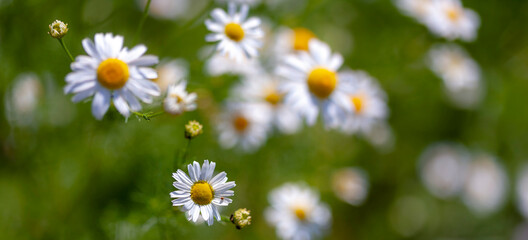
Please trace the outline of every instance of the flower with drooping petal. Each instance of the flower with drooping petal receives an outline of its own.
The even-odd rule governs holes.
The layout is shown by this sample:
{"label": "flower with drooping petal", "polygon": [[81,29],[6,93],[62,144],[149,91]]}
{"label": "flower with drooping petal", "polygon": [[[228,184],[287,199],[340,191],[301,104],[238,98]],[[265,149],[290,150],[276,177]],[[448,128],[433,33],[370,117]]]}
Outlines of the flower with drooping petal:
{"label": "flower with drooping petal", "polygon": [[303,184],[299,184],[287,183],[271,192],[268,197],[271,206],[265,210],[265,215],[267,222],[276,227],[276,231],[278,236],[283,239],[299,240],[304,239],[310,239],[322,237],[331,224],[331,213],[329,207],[325,204],[320,202],[319,193],[315,190]]}
{"label": "flower with drooping petal", "polygon": [[244,3],[240,8],[240,12],[237,12],[237,5],[231,1],[228,6],[228,14],[223,10],[218,8],[211,11],[212,20],[208,18],[205,22],[206,27],[213,32],[205,37],[207,42],[218,42],[217,51],[221,54],[237,61],[258,56],[259,54],[257,49],[261,47],[262,43],[260,39],[265,35],[260,27],[261,21],[259,18],[255,17],[248,18],[249,6]]}
{"label": "flower with drooping petal", "polygon": [[323,117],[324,123],[327,128],[334,128],[339,126],[345,120],[347,113],[351,112],[352,108],[350,100],[342,88],[343,81],[337,71],[341,66],[343,62],[343,57],[339,54],[332,54],[330,47],[326,44],[316,39],[312,39],[309,43],[309,51],[299,51],[294,55],[290,55],[285,58],[284,64],[277,68],[277,74],[286,80],[280,87],[285,91],[285,103],[289,105],[307,120],[308,125],[314,125],[320,112]]}
{"label": "flower with drooping petal", "polygon": [[232,201],[229,197],[234,196],[234,191],[230,189],[236,186],[234,181],[227,182],[226,172],[222,172],[213,177],[213,175],[216,163],[205,160],[201,168],[199,163],[195,161],[188,165],[188,169],[189,175],[179,169],[173,174],[173,178],[176,180],[173,184],[177,190],[170,193],[171,198],[175,198],[172,202],[174,206],[181,206],[186,213],[188,221],[198,222],[200,216],[209,225],[214,224],[214,218],[221,222],[221,217],[218,208],[229,205]]}
{"label": "flower with drooping petal", "polygon": [[160,91],[157,85],[150,80],[158,77],[154,69],[147,67],[158,63],[158,59],[156,56],[148,55],[143,56],[147,49],[144,45],[139,45],[131,49],[123,47],[123,37],[118,35],[114,36],[110,33],[103,34],[99,33],[95,35],[95,43],[87,38],[81,42],[88,56],[82,55],[77,57],[75,61],[71,65],[72,72],[66,76],[67,86],[63,89],[66,94],[74,94],[72,101],[76,103],[85,99],[93,96],[92,105],[92,113],[95,118],[101,120],[112,103],[121,114],[128,118],[130,115],[130,111],[140,111],[142,107],[138,99],[146,103],[151,103],[154,96],[160,96]]}

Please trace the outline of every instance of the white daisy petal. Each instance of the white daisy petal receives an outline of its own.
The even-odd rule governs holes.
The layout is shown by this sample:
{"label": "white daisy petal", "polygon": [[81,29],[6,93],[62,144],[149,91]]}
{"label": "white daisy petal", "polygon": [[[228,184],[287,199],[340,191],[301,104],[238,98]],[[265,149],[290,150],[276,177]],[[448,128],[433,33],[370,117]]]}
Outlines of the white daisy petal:
{"label": "white daisy petal", "polygon": [[105,89],[98,89],[100,90],[96,91],[92,102],[92,113],[96,119],[101,120],[108,109],[110,105],[111,97],[111,92]]}

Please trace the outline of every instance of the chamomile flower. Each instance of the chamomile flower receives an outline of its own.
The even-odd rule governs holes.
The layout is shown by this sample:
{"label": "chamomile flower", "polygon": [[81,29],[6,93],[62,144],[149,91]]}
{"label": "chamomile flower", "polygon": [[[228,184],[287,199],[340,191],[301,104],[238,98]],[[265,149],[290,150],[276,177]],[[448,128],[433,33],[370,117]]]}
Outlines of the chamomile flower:
{"label": "chamomile flower", "polygon": [[434,0],[395,0],[395,3],[398,8],[406,15],[413,17],[418,21],[422,23],[426,22],[425,21],[425,17],[429,14],[428,13],[431,7],[431,5]]}
{"label": "chamomile flower", "polygon": [[159,86],[161,92],[166,92],[168,87],[168,86],[179,83],[180,81],[188,78],[189,72],[189,66],[187,62],[183,59],[175,59],[173,60],[163,61],[155,68],[158,74],[158,78],[152,80]]}
{"label": "chamomile flower", "polygon": [[248,59],[244,59],[236,61],[226,56],[216,53],[212,57],[208,59],[205,65],[205,71],[211,76],[220,76],[226,74],[246,76],[255,72],[261,71],[261,67],[259,62],[256,58]]}
{"label": "chamomile flower", "polygon": [[334,128],[339,126],[346,119],[346,114],[352,110],[351,102],[347,94],[343,91],[342,86],[343,81],[337,71],[343,63],[343,57],[339,54],[332,54],[330,48],[327,44],[313,38],[309,43],[309,52],[299,51],[294,55],[290,55],[285,58],[285,63],[277,68],[277,74],[286,80],[281,87],[286,93],[285,98],[285,103],[291,106],[307,121],[308,125],[314,125],[320,112],[323,117],[326,128]]}
{"label": "chamomile flower", "polygon": [[418,166],[419,174],[425,187],[436,197],[445,199],[448,198],[453,197],[460,193],[463,189],[470,161],[470,155],[464,147],[455,144],[445,143],[439,143],[431,146],[426,149],[420,158],[419,164]]}
{"label": "chamomile flower", "polygon": [[247,18],[249,9],[249,6],[245,4],[240,7],[240,11],[237,13],[237,5],[231,1],[228,6],[228,13],[221,9],[215,9],[211,12],[212,20],[208,18],[205,22],[206,27],[213,32],[205,37],[207,42],[219,42],[217,46],[217,51],[221,54],[237,61],[241,61],[247,58],[252,58],[258,56],[258,51],[257,49],[261,47],[262,43],[259,39],[263,37],[264,34],[260,27],[261,23],[260,19],[256,17]]}
{"label": "chamomile flower", "polygon": [[112,102],[116,108],[124,117],[130,117],[130,110],[135,111],[139,111],[142,107],[137,98],[146,103],[151,103],[153,96],[160,96],[160,91],[157,85],[150,80],[158,77],[156,71],[146,66],[157,64],[158,60],[156,56],[149,55],[141,56],[146,52],[147,48],[143,45],[139,45],[131,49],[123,48],[123,37],[109,33],[104,34],[100,33],[95,35],[95,43],[87,38],[82,41],[82,45],[89,56],[78,56],[71,66],[73,72],[68,74],[66,77],[67,86],[63,89],[66,94],[70,93],[75,94],[72,99],[73,102],[78,102],[93,96],[92,105],[92,114],[98,120],[102,119]]}
{"label": "chamomile flower", "polygon": [[224,148],[231,148],[238,146],[244,151],[249,152],[254,151],[262,145],[267,139],[268,133],[270,129],[270,119],[268,114],[265,114],[265,108],[262,104],[256,103],[231,103],[233,102],[227,104],[219,120],[217,127],[219,134],[219,144]]}
{"label": "chamomile flower", "polygon": [[348,71],[341,74],[340,76],[343,81],[343,90],[347,95],[350,102],[353,107],[353,111],[348,115],[342,126],[342,130],[347,134],[358,133],[366,134],[371,131],[376,122],[386,121],[388,110],[386,103],[386,94],[379,86],[376,80],[363,71]]}
{"label": "chamomile flower", "polygon": [[329,207],[325,204],[320,202],[319,196],[318,192],[302,184],[297,184],[287,183],[271,192],[268,198],[271,206],[265,210],[265,217],[269,224],[274,225],[278,236],[283,239],[302,240],[322,237],[325,232],[329,227],[331,223],[331,213]]}
{"label": "chamomile flower", "polygon": [[367,196],[369,187],[369,183],[367,174],[362,169],[349,167],[349,168],[340,169],[333,174],[332,181],[333,190],[336,196],[340,199],[352,205],[357,206],[361,205],[365,200]]}
{"label": "chamomile flower", "polygon": [[286,54],[291,53],[295,51],[309,51],[309,40],[316,39],[316,35],[308,29],[304,28],[295,28],[291,29],[287,27],[280,27],[277,31],[273,44],[273,51],[274,55],[278,56],[282,56]]}
{"label": "chamomile flower", "polygon": [[457,39],[459,38],[465,41],[472,41],[476,38],[478,29],[480,25],[480,19],[477,13],[472,10],[464,8],[460,0],[433,0],[430,5],[430,9],[424,20],[430,31],[439,36],[451,40]]}
{"label": "chamomile flower", "polygon": [[498,209],[503,203],[505,199],[508,185],[507,176],[503,168],[494,157],[487,155],[479,155],[471,163],[464,188],[463,197],[464,202],[471,210],[480,215],[486,215],[491,213]]}
{"label": "chamomile flower", "polygon": [[218,208],[229,205],[233,200],[227,197],[234,196],[234,191],[230,189],[236,186],[234,181],[227,182],[226,172],[222,172],[213,177],[213,175],[216,163],[205,160],[201,168],[199,163],[195,161],[188,165],[188,169],[189,175],[179,169],[172,176],[176,180],[173,185],[177,190],[170,193],[170,198],[175,198],[172,202],[173,206],[181,206],[186,213],[188,221],[198,222],[200,216],[209,225],[214,224],[214,218],[221,222],[221,217]]}
{"label": "chamomile flower", "polygon": [[457,105],[464,108],[469,108],[477,104],[480,100],[482,96],[482,91],[481,70],[477,63],[460,47],[456,45],[437,45],[430,50],[429,55],[429,65],[431,69],[437,76],[443,80],[446,90],[447,96]]}
{"label": "chamomile flower", "polygon": [[283,101],[284,93],[279,88],[279,79],[265,73],[254,73],[243,78],[241,84],[234,88],[233,95],[246,102],[260,103],[262,106],[262,111],[270,117],[273,125],[275,127],[282,133],[290,134],[299,130],[302,125],[302,120],[299,116],[289,105],[285,105]]}
{"label": "chamomile flower", "polygon": [[164,108],[167,113],[174,115],[179,115],[185,112],[190,111],[194,111],[197,107],[195,102],[197,97],[197,93],[188,93],[186,90],[187,81],[183,80],[176,84],[169,86],[167,91],[167,95],[163,103]]}

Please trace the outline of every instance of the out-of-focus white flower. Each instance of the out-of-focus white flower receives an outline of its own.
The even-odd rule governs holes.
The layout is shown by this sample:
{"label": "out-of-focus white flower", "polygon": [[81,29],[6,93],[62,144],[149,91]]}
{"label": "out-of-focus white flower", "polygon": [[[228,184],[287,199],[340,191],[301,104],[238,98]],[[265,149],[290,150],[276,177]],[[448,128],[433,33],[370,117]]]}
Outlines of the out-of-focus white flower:
{"label": "out-of-focus white flower", "polygon": [[347,96],[353,108],[353,111],[347,115],[347,117],[342,126],[342,130],[347,134],[360,133],[365,134],[371,131],[373,125],[377,122],[385,121],[388,114],[388,109],[386,103],[386,95],[373,77],[362,71],[347,71],[341,73],[340,77],[343,82],[342,87],[343,91]]}
{"label": "out-of-focus white flower", "polygon": [[352,205],[357,206],[363,204],[368,194],[369,187],[369,183],[367,174],[361,169],[349,167],[349,168],[340,169],[333,174],[332,183],[333,190],[337,197],[346,202]]}
{"label": "out-of-focus white flower", "polygon": [[309,43],[309,52],[298,51],[296,55],[290,55],[285,58],[284,64],[278,67],[277,74],[286,80],[280,87],[286,92],[285,102],[298,112],[306,120],[309,125],[314,125],[320,112],[323,117],[326,128],[336,128],[345,120],[347,113],[352,112],[352,104],[348,96],[343,90],[342,86],[343,80],[337,72],[344,60],[340,54],[332,54],[330,47],[326,44],[316,39],[312,39]]}
{"label": "out-of-focus white flower", "polygon": [[218,122],[217,127],[219,134],[219,144],[224,148],[231,148],[238,146],[244,151],[249,152],[254,151],[260,147],[267,139],[268,134],[270,130],[270,116],[266,113],[265,108],[262,104],[256,103],[237,103],[231,102],[226,104],[224,111],[221,115]]}
{"label": "out-of-focus white flower", "polygon": [[280,27],[277,31],[275,38],[273,42],[272,51],[275,56],[283,56],[291,53],[295,51],[309,51],[309,41],[316,38],[314,33],[308,29],[304,28],[297,28],[291,29],[287,27]]}
{"label": "out-of-focus white flower", "polygon": [[166,97],[164,101],[164,108],[167,113],[174,115],[179,115],[187,111],[194,111],[197,107],[195,102],[197,97],[197,93],[190,93],[190,94],[186,91],[186,87],[187,83],[184,79],[177,84],[169,86]]}
{"label": "out-of-focus white flower", "polygon": [[38,76],[33,73],[25,73],[17,76],[15,80],[12,89],[5,94],[5,103],[6,117],[9,123],[14,126],[28,126],[35,122],[35,113],[42,96],[42,85]]}
{"label": "out-of-focus white flower", "polygon": [[212,20],[208,18],[205,22],[206,27],[213,32],[205,37],[207,42],[218,42],[217,50],[221,55],[226,56],[238,62],[245,60],[243,59],[252,58],[258,56],[258,50],[262,45],[261,39],[264,35],[264,34],[260,26],[262,21],[259,18],[255,17],[248,18],[249,6],[245,4],[240,7],[240,12],[237,12],[237,5],[231,1],[228,6],[228,14],[223,10],[218,8],[211,11]]}
{"label": "out-of-focus white flower", "polygon": [[501,206],[505,199],[508,185],[506,174],[503,168],[494,157],[487,155],[480,155],[471,162],[467,178],[464,189],[463,196],[464,203],[477,214],[484,215],[488,214],[496,210]]}
{"label": "out-of-focus white flower", "polygon": [[517,205],[522,215],[527,219],[528,219],[528,165],[525,165],[521,171],[520,172],[517,182],[516,187],[517,201]]}
{"label": "out-of-focus white flower", "polygon": [[315,190],[308,187],[303,184],[299,184],[287,183],[280,187],[275,189],[270,193],[268,198],[271,206],[265,210],[265,216],[270,225],[274,225],[278,236],[283,239],[292,239],[296,240],[317,238],[322,237],[325,231],[330,227],[331,221],[331,213],[329,207],[325,204],[320,202],[319,193]]}
{"label": "out-of-focus white flower", "polygon": [[[190,7],[190,3],[189,0],[152,0],[150,4],[149,11],[149,15],[161,19],[178,19],[183,18],[187,14]],[[139,8],[144,9],[148,1],[149,0],[139,0],[137,1]]]}
{"label": "out-of-focus white flower", "polygon": [[417,197],[411,196],[403,196],[405,197],[400,197],[394,202],[389,211],[389,221],[394,230],[400,234],[405,237],[410,237],[414,235],[424,227],[427,221],[428,217],[428,207],[426,203],[421,199]]}
{"label": "out-of-focus white flower", "polygon": [[299,130],[302,125],[302,120],[296,112],[289,106],[284,104],[283,98],[285,93],[281,91],[280,92],[278,79],[265,73],[258,74],[254,73],[243,78],[241,83],[233,89],[233,95],[241,100],[245,102],[260,103],[263,107],[261,111],[270,117],[273,125],[280,131],[283,133],[290,134]]}
{"label": "out-of-focus white flower", "polygon": [[214,222],[214,218],[221,222],[221,217],[218,208],[222,206],[227,206],[233,201],[229,197],[234,196],[234,191],[230,189],[236,186],[234,181],[227,182],[226,172],[222,172],[213,177],[213,175],[216,163],[205,160],[202,166],[197,162],[188,165],[189,176],[183,171],[179,169],[172,176],[176,180],[173,185],[177,190],[170,193],[170,198],[177,198],[172,201],[173,206],[181,206],[186,213],[188,221],[198,222],[200,216],[211,226]]}
{"label": "out-of-focus white flower", "polygon": [[187,62],[183,59],[177,59],[168,61],[163,61],[155,68],[158,74],[158,78],[152,80],[159,86],[161,92],[166,92],[169,85],[177,84],[179,82],[188,78],[189,72],[189,67]]}
{"label": "out-of-focus white flower", "polygon": [[424,23],[429,10],[430,10],[431,6],[431,5],[434,0],[395,0],[395,3],[398,8],[406,15],[413,17],[418,21],[422,23]]}
{"label": "out-of-focus white flower", "polygon": [[227,3],[232,2],[238,4],[246,4],[250,6],[253,6],[258,4],[262,1],[260,0],[214,0],[218,3]]}
{"label": "out-of-focus white flower", "polygon": [[467,108],[474,106],[480,101],[482,93],[482,85],[480,68],[476,62],[468,56],[468,55],[461,47],[451,44],[449,45],[438,45],[432,48],[429,53],[429,66],[436,75],[442,79],[446,88],[446,93],[451,100],[460,107]]}
{"label": "out-of-focus white flower", "polygon": [[78,102],[93,96],[92,105],[92,114],[96,119],[101,120],[112,103],[122,115],[126,117],[130,117],[130,111],[139,111],[142,107],[137,98],[146,103],[151,103],[154,96],[159,96],[160,92],[159,87],[150,80],[158,77],[157,73],[154,69],[147,67],[158,63],[158,57],[150,55],[141,56],[146,52],[147,48],[143,45],[139,45],[129,50],[123,47],[123,37],[109,33],[104,34],[99,33],[95,35],[95,43],[87,38],[82,41],[83,46],[86,52],[90,56],[78,56],[71,66],[73,72],[68,74],[66,77],[67,86],[63,89],[66,94],[70,93],[75,94],[72,99],[73,102]]}
{"label": "out-of-focus white flower", "polygon": [[212,76],[219,76],[225,74],[243,75],[242,76],[253,74],[262,70],[259,61],[256,59],[245,59],[238,62],[234,60],[220,54],[216,52],[211,58],[207,60],[205,69],[208,74]]}
{"label": "out-of-focus white flower", "polygon": [[395,141],[395,137],[392,130],[390,126],[387,122],[383,121],[378,121],[373,124],[369,131],[364,134],[365,139],[367,140],[381,152],[389,152],[393,149]]}
{"label": "out-of-focus white flower", "polygon": [[460,0],[433,0],[429,6],[429,10],[426,15],[424,20],[431,32],[441,37],[451,40],[459,38],[465,41],[472,41],[476,38],[478,29],[480,25],[480,19],[477,13],[472,10],[464,8]]}
{"label": "out-of-focus white flower", "polygon": [[470,160],[470,155],[464,147],[453,143],[437,143],[428,147],[421,156],[418,165],[418,169],[422,182],[433,195],[442,199],[453,197],[460,193],[463,189],[467,174]]}

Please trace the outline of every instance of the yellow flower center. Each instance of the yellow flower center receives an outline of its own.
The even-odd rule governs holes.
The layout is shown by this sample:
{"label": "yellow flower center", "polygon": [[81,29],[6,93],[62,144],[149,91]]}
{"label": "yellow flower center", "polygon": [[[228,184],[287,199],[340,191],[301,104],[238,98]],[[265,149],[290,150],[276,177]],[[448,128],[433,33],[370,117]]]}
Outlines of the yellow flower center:
{"label": "yellow flower center", "polygon": [[242,116],[236,116],[233,121],[233,125],[235,129],[236,130],[240,132],[244,132],[246,130],[249,125],[249,123],[248,119]]}
{"label": "yellow flower center", "polygon": [[308,51],[309,47],[309,41],[313,38],[315,38],[315,34],[309,30],[305,28],[296,28],[292,31],[294,31],[294,35],[293,48],[296,50]]}
{"label": "yellow flower center", "polygon": [[232,40],[238,42],[242,40],[244,38],[245,34],[244,30],[243,29],[239,24],[235,23],[230,23],[225,26],[225,32],[226,36],[230,38]]}
{"label": "yellow flower center", "polygon": [[97,78],[99,83],[103,86],[108,89],[114,90],[122,88],[125,85],[129,78],[129,71],[128,67],[126,63],[118,59],[113,58],[109,58],[100,63],[97,69]]}
{"label": "yellow flower center", "polygon": [[448,9],[446,13],[449,19],[454,22],[458,20],[461,16],[461,11],[460,9],[455,7],[452,7]]}
{"label": "yellow flower center", "polygon": [[335,88],[337,84],[338,79],[336,73],[324,68],[314,68],[309,75],[307,81],[309,89],[313,94],[319,98],[324,99],[331,95]]}
{"label": "yellow flower center", "polygon": [[294,207],[294,213],[297,218],[301,221],[302,221],[306,220],[307,216],[306,210],[304,208],[300,207],[296,207],[295,209]]}
{"label": "yellow flower center", "polygon": [[201,205],[205,205],[209,204],[213,200],[214,192],[210,184],[204,181],[197,181],[191,188],[191,193],[190,191],[191,198],[196,204]]}
{"label": "yellow flower center", "polygon": [[279,104],[282,99],[282,95],[275,91],[273,91],[266,95],[265,100],[266,101],[272,105],[275,106]]}
{"label": "yellow flower center", "polygon": [[364,107],[364,97],[361,95],[356,95],[351,97],[351,100],[354,106],[356,114],[357,113],[361,113]]}

